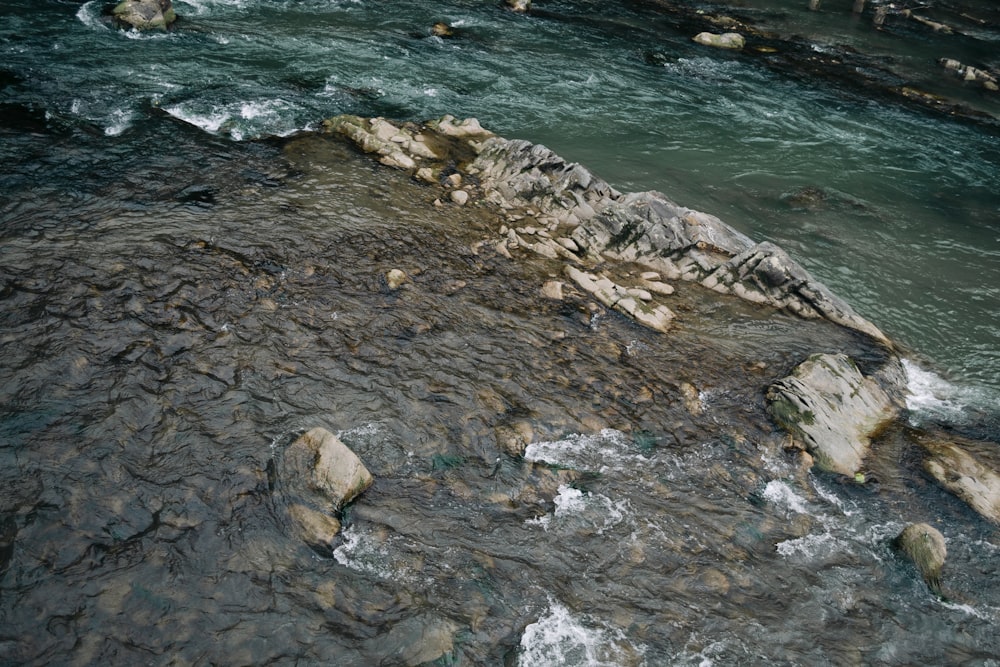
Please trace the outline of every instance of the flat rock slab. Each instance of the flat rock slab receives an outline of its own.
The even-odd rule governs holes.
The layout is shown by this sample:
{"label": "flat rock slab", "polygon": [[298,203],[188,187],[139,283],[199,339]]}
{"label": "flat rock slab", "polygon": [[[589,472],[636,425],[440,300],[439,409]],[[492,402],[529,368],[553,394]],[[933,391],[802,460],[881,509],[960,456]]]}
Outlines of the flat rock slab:
{"label": "flat rock slab", "polygon": [[932,440],[927,439],[920,442],[926,454],[923,464],[924,469],[946,489],[964,501],[981,515],[996,524],[1000,524],[1000,474],[967,449],[951,442]]}

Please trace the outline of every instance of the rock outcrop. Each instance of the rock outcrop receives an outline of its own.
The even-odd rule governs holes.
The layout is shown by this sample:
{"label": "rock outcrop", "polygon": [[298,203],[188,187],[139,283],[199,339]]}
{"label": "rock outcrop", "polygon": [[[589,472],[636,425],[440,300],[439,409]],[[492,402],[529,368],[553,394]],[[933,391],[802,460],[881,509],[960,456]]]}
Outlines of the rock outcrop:
{"label": "rock outcrop", "polygon": [[673,289],[662,283],[664,289],[650,289],[640,281],[617,275],[596,275],[586,270],[610,259],[633,262],[670,280],[694,281],[716,291],[809,318],[823,317],[889,346],[886,336],[818,281],[775,244],[756,243],[713,216],[679,206],[659,192],[622,194],[579,164],[567,162],[544,146],[494,136],[474,119],[458,120],[450,116],[420,124],[340,116],[324,121],[325,131],[349,137],[361,150],[378,155],[381,163],[408,171],[419,180],[442,186],[448,195],[438,199],[460,205],[486,204],[498,207],[512,226],[502,225],[492,244],[503,255],[518,247],[549,258],[567,261],[566,274],[601,302],[656,330],[665,331],[673,316],[665,299]]}
{"label": "rock outcrop", "polygon": [[903,553],[914,564],[931,591],[938,595],[942,595],[941,578],[941,572],[947,556],[946,542],[943,536],[938,530],[926,523],[909,524],[894,540],[893,546]]}
{"label": "rock outcrop", "polygon": [[329,549],[332,540],[340,530],[340,521],[333,515],[373,484],[373,477],[358,457],[334,434],[318,426],[305,433],[288,446],[283,455],[278,478],[291,523],[304,541],[312,546]]}
{"label": "rock outcrop", "polygon": [[814,458],[817,465],[824,470],[850,476],[858,474],[868,452],[872,436],[895,417],[897,412],[889,395],[871,378],[863,376],[852,360],[844,355],[819,354],[812,356],[793,370],[791,375],[773,384],[768,391],[769,410],[775,421],[792,435]]}
{"label": "rock outcrop", "polygon": [[173,9],[171,0],[124,0],[112,9],[112,17],[121,25],[135,28],[139,30],[165,29],[175,22],[177,16]]}

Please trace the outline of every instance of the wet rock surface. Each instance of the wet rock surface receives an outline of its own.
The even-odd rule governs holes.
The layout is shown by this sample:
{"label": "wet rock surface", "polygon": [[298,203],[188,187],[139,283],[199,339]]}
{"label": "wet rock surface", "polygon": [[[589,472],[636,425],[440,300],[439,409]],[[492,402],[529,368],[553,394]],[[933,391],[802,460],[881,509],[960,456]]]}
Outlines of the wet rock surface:
{"label": "wet rock surface", "polygon": [[894,540],[894,546],[902,552],[915,566],[930,589],[939,595],[942,591],[941,575],[947,556],[947,550],[945,538],[936,528],[925,523],[909,524]]}
{"label": "wet rock surface", "polygon": [[420,125],[344,116],[324,121],[326,131],[348,137],[365,152],[378,154],[381,163],[403,169],[426,182],[438,181],[446,168],[459,179],[442,181],[453,202],[464,205],[471,196],[498,208],[511,226],[503,225],[499,231],[503,237],[493,242],[503,253],[519,247],[551,259],[567,260],[566,274],[604,305],[625,312],[639,322],[659,331],[666,331],[673,316],[664,300],[665,290],[628,293],[643,288],[615,275],[592,276],[576,266],[598,265],[607,259],[632,262],[672,279],[694,280],[712,289],[809,318],[824,317],[888,345],[887,337],[770,242],[757,244],[713,216],[676,205],[659,192],[621,194],[579,164],[570,163],[543,146],[497,137],[471,118],[460,122],[449,116]]}

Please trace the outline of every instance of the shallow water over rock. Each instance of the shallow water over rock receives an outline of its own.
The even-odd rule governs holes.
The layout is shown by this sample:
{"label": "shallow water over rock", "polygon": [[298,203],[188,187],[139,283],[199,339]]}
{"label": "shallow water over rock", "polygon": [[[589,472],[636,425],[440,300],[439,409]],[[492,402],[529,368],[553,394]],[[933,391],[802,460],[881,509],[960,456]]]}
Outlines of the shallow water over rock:
{"label": "shallow water over rock", "polygon": [[[435,190],[375,164],[337,140],[311,135],[276,143],[200,147],[193,135],[177,131],[170,151],[149,150],[141,164],[124,161],[105,173],[83,148],[57,167],[87,174],[94,195],[59,191],[6,229],[2,251],[2,443],[1,656],[17,664],[232,663],[647,665],[756,662],[843,663],[986,660],[997,653],[996,533],[906,463],[914,448],[903,429],[888,435],[870,466],[875,482],[859,485],[805,472],[766,413],[765,388],[814,352],[847,352],[865,367],[880,364],[883,353],[862,337],[826,322],[801,320],[677,282],[674,329],[666,335],[644,329],[569,287],[562,301],[541,298],[541,285],[559,275],[559,263],[523,252],[510,259],[474,245],[502,222],[476,207],[434,206]],[[375,484],[342,512],[343,531],[331,550],[312,549],[298,538],[274,489],[286,445],[314,425],[336,432],[375,475]],[[938,518],[950,551],[943,582],[953,601],[940,601],[888,544],[903,525],[926,515]],[[53,162],[63,149],[58,141],[37,137],[24,143]],[[411,279],[394,291],[384,277],[396,267]],[[511,437],[528,446],[523,457],[511,453]]]}

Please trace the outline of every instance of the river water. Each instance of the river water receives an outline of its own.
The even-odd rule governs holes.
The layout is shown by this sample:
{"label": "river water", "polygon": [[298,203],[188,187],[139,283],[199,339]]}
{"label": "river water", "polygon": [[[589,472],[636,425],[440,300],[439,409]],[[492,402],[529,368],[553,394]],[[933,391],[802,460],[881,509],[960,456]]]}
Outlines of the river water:
{"label": "river water", "polygon": [[[141,35],[108,27],[97,2],[3,2],[0,200],[0,475],[0,662],[15,664],[496,664],[519,665],[812,664],[997,664],[1000,593],[995,585],[1000,535],[921,476],[905,427],[887,435],[872,466],[878,482],[861,486],[799,471],[764,412],[761,389],[813,352],[845,350],[872,364],[870,349],[840,328],[769,313],[678,285],[680,327],[666,338],[573,299],[540,302],[537,287],[556,269],[544,259],[510,260],[471,248],[496,223],[473,209],[435,208],[428,190],[327,138],[300,133],[337,112],[419,119],[443,115],[474,116],[497,133],[544,143],[625,190],[658,189],[684,205],[714,213],[753,238],[777,242],[908,351],[914,422],[933,422],[996,441],[1000,382],[1000,153],[994,128],[885,103],[775,70],[758,58],[701,50],[659,13],[592,2],[537,2],[538,13],[523,17],[482,2],[176,2],[182,21],[173,32]],[[297,434],[318,424],[340,434],[376,475],[376,484],[344,513],[344,532],[330,552],[315,552],[291,534],[268,471]],[[948,539],[947,601],[936,598],[887,544],[906,522],[933,520]],[[838,32],[858,41],[890,39],[831,11]],[[523,458],[508,456],[498,443],[526,431],[532,441]],[[391,293],[378,277],[391,267],[407,270],[413,282]],[[776,3],[804,32],[819,18]],[[429,26],[440,19],[458,28],[452,39],[431,38]]]}

